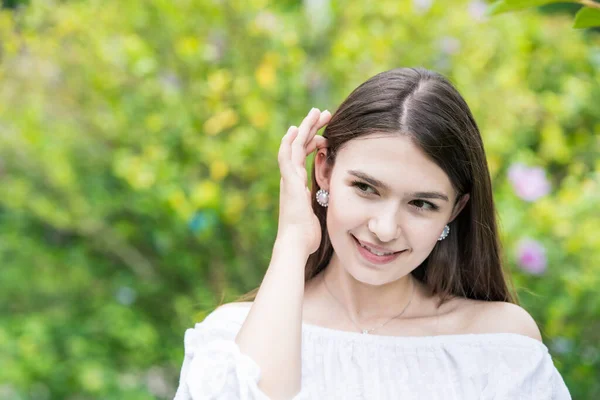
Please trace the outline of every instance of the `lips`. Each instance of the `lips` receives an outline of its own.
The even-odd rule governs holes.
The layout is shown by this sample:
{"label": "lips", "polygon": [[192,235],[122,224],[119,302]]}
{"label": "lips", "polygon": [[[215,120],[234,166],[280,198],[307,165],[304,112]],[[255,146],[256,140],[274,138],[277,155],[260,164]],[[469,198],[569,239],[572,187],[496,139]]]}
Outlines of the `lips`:
{"label": "lips", "polygon": [[396,254],[401,252],[405,250],[402,250],[393,252],[389,250],[379,248],[376,246],[365,243],[362,242],[355,237],[356,236],[351,235],[354,240],[360,245],[365,246],[380,253],[391,253],[386,255],[389,255]]}
{"label": "lips", "polygon": [[400,251],[389,255],[381,256],[376,255],[365,248],[363,248],[358,240],[353,236],[352,237],[356,246],[358,252],[362,257],[365,260],[372,265],[382,265],[387,264],[393,261],[401,255],[405,251]]}

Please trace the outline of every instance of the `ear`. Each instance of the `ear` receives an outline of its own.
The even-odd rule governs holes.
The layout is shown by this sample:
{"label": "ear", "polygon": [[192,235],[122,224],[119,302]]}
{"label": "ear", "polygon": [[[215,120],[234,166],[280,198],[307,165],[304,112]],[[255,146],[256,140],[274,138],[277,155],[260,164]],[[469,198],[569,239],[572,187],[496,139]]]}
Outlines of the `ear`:
{"label": "ear", "polygon": [[328,148],[320,148],[317,152],[315,156],[315,178],[319,188],[329,191],[330,183],[331,173],[333,169],[333,163],[328,160]]}
{"label": "ear", "polygon": [[455,206],[452,214],[450,219],[448,223],[453,221],[459,214],[467,203],[470,197],[470,193],[463,194]]}

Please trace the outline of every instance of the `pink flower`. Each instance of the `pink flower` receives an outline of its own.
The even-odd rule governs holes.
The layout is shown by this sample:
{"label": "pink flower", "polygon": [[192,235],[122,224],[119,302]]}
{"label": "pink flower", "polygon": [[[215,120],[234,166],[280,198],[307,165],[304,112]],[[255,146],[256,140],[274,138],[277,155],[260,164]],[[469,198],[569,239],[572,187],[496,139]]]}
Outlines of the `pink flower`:
{"label": "pink flower", "polygon": [[517,261],[520,267],[525,271],[531,274],[540,275],[545,272],[547,264],[546,251],[542,244],[532,239],[527,238],[520,241],[517,246]]}
{"label": "pink flower", "polygon": [[525,201],[533,201],[544,196],[550,192],[550,184],[546,177],[545,170],[540,167],[528,167],[520,163],[515,163],[508,169],[508,177],[516,194]]}
{"label": "pink flower", "polygon": [[441,51],[445,53],[450,55],[455,54],[460,50],[461,46],[461,42],[457,39],[453,37],[445,36],[440,39],[439,44]]}
{"label": "pink flower", "polygon": [[469,3],[468,7],[468,11],[474,20],[478,22],[483,22],[488,20],[486,13],[488,6],[484,1],[478,0],[474,0]]}
{"label": "pink flower", "polygon": [[434,0],[413,0],[413,5],[415,8],[417,12],[422,14],[426,12],[432,7],[433,1]]}

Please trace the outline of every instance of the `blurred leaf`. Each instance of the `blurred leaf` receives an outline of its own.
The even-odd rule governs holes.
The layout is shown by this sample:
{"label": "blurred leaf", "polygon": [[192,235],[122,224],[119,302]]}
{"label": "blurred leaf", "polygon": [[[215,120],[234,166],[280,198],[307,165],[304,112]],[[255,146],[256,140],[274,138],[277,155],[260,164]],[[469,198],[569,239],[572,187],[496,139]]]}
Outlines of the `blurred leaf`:
{"label": "blurred leaf", "polygon": [[533,7],[541,6],[546,4],[557,3],[563,3],[569,1],[559,0],[500,0],[490,5],[487,11],[487,15],[495,15],[511,11],[515,11]]}
{"label": "blurred leaf", "polygon": [[578,29],[595,27],[600,25],[600,9],[586,7],[582,7],[576,15],[574,25],[573,27]]}

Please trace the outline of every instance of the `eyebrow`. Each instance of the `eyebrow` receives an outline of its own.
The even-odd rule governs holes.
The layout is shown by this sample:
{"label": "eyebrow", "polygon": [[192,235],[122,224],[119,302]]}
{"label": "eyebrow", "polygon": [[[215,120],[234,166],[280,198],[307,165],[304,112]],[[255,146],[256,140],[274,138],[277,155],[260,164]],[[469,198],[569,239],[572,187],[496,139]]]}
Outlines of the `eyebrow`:
{"label": "eyebrow", "polygon": [[[377,179],[361,171],[355,170],[348,170],[347,172],[352,175],[357,177],[367,182],[376,187],[378,187],[386,190],[390,190],[389,186]],[[417,192],[407,193],[408,196],[423,198],[434,199],[438,199],[443,200],[449,202],[449,197],[442,193],[433,191],[434,192]]]}

